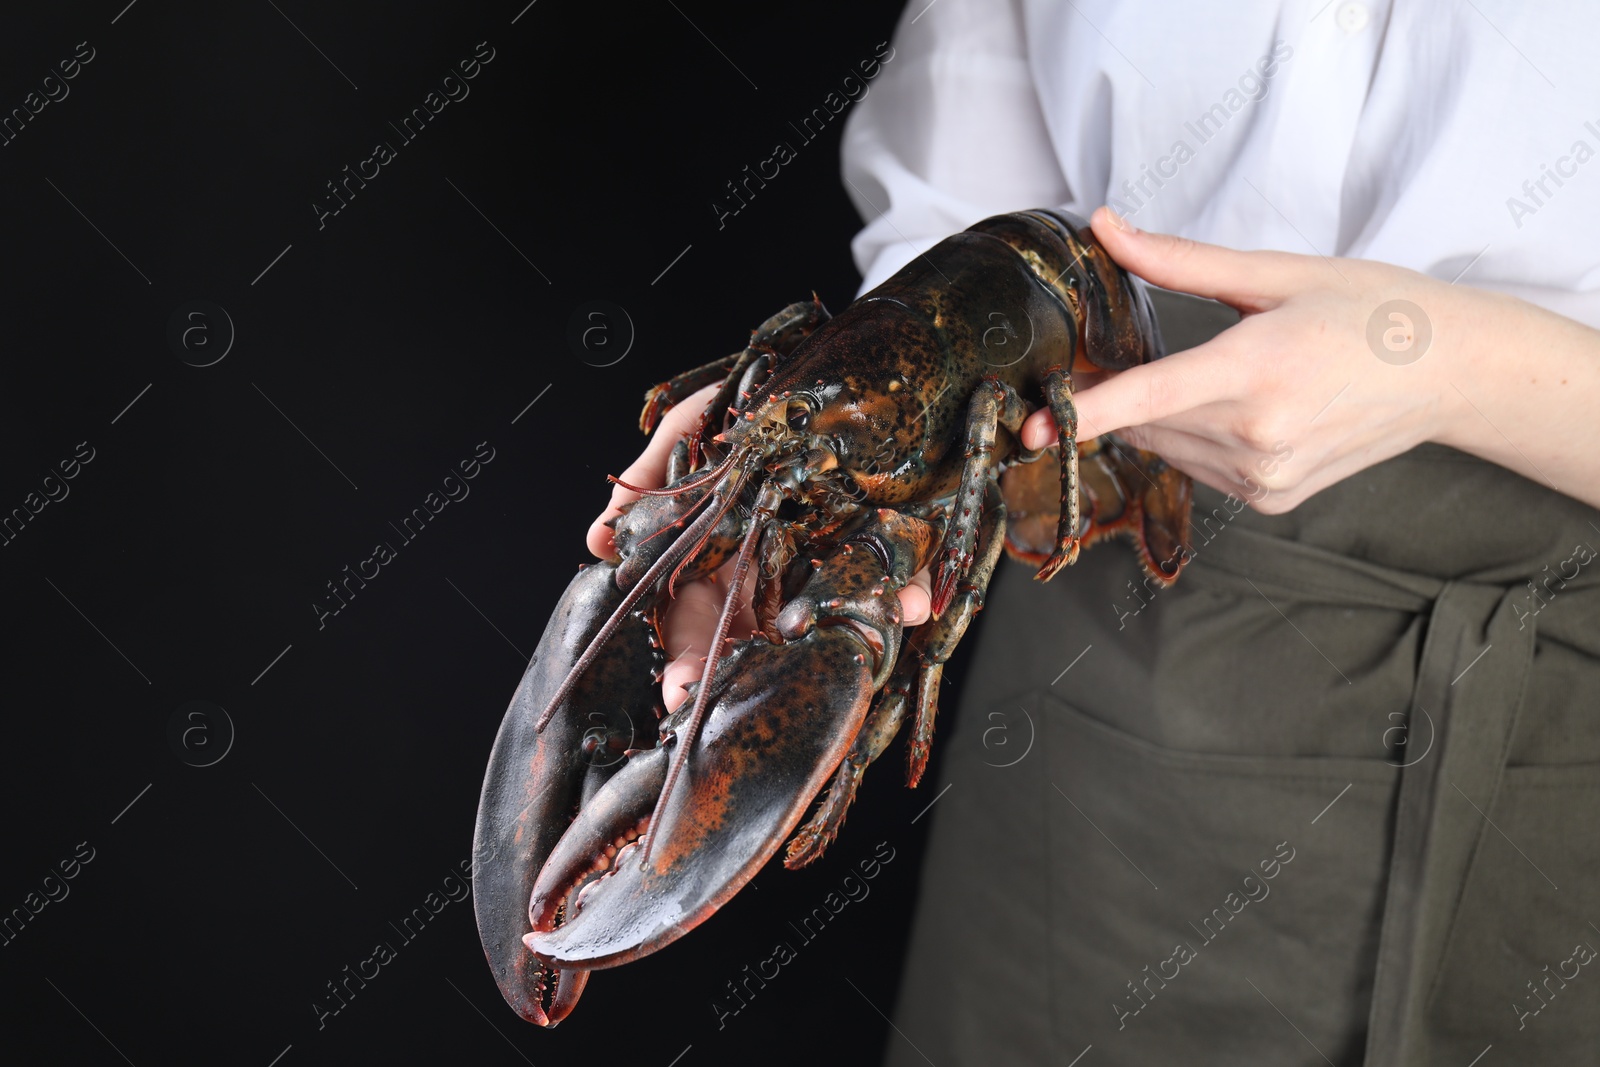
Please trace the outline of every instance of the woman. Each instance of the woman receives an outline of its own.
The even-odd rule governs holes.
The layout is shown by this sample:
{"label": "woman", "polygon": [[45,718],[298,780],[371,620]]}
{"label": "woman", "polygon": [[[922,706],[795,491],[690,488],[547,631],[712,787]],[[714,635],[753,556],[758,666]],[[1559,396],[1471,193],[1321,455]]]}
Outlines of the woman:
{"label": "woman", "polygon": [[[997,212],[1049,205],[1085,214],[1115,260],[1154,285],[1228,306],[1157,296],[1172,356],[1078,392],[1081,437],[1110,433],[1157,453],[1198,480],[1192,564],[1174,589],[1151,594],[1126,550],[1097,548],[1048,587],[1009,565],[996,577],[961,708],[947,708],[942,783],[890,1063],[996,1063],[1300,1062],[1469,1063],[1490,1051],[1515,1063],[1574,1062],[1600,1048],[1600,978],[1584,978],[1600,940],[1600,601],[1592,562],[1600,541],[1600,332],[1600,113],[1600,74],[1587,54],[1600,13],[1575,3],[1526,10],[1477,5],[1248,1],[1217,10],[1194,5],[916,0],[896,34],[894,54],[846,130],[844,179],[868,224],[853,246],[868,289],[945,235]],[[697,672],[710,624],[694,618],[695,590],[675,621],[674,645],[701,643],[668,671],[669,707]],[[624,480],[660,484],[665,453],[702,401],[684,405]],[[1055,440],[1043,410],[1022,431],[1029,447]],[[911,623],[927,616],[925,589],[903,593]]]}

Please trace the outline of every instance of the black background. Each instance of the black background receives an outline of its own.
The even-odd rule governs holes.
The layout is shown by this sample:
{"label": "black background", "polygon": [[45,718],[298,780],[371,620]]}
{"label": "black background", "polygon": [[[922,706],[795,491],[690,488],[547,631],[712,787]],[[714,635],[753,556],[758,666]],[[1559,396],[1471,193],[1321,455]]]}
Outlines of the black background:
{"label": "black background", "polygon": [[[5,839],[0,907],[8,915],[85,841],[95,858],[0,949],[6,1061],[75,1063],[593,1063],[875,1062],[886,1040],[915,886],[927,791],[900,789],[900,750],[868,784],[841,839],[818,867],[794,875],[774,866],[694,935],[647,961],[595,976],[571,1020],[552,1033],[522,1023],[502,1003],[482,957],[469,902],[450,903],[409,943],[392,928],[468,860],[480,778],[499,719],[558,594],[583,559],[582,532],[642,440],[633,427],[644,387],[735,348],[765,316],[814,289],[837,310],[858,286],[847,243],[860,224],[837,177],[841,117],[720,231],[711,205],[728,181],[759,161],[891,34],[898,3],[725,8],[688,0],[637,5],[246,2],[228,5],[114,0],[3,16],[0,111],[10,111],[85,40],[95,57],[0,155],[4,231],[0,515],[22,506],[84,441],[95,457],[0,550],[6,628]],[[710,1003],[883,840],[896,851],[867,900],[850,906],[722,1030]],[[168,319],[193,299],[223,307],[236,335],[225,359],[197,369],[168,343]],[[624,308],[637,334],[625,360],[606,368],[567,341],[573,311],[595,299]],[[496,457],[414,542],[401,545],[392,528],[485,440]],[[389,130],[483,40],[495,59],[408,145]],[[398,156],[320,231],[313,203],[384,139]],[[384,540],[399,556],[320,629],[312,604]],[[320,1028],[313,1002],[384,940],[399,956]],[[176,746],[167,728],[179,706],[198,699],[224,708],[236,734],[220,762],[196,768],[226,746],[220,718]],[[213,357],[228,338],[214,312],[191,342]]]}

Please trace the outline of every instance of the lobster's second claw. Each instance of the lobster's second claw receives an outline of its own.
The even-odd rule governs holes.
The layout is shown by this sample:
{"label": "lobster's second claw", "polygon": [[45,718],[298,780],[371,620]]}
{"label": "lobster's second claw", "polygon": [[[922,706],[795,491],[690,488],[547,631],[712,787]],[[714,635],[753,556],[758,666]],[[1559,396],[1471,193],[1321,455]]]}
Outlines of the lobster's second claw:
{"label": "lobster's second claw", "polygon": [[542,732],[534,725],[572,665],[623,598],[612,563],[601,563],[580,571],[568,587],[522,679],[501,726],[484,779],[474,843],[474,906],[485,953],[502,995],[521,1017],[542,1026],[554,1026],[573,1008],[588,976],[552,966],[528,954],[520,939],[528,929],[528,905],[535,878],[571,820],[573,810],[604,790],[601,784],[619,770],[623,749],[654,744],[656,727],[654,708],[660,690],[652,683],[659,663],[652,626],[638,615],[627,618],[604,651],[601,668],[583,677]]}
{"label": "lobster's second claw", "polygon": [[[533,931],[523,940],[534,954],[563,968],[600,969],[636,960],[678,939],[716,911],[754,876],[792,832],[855,738],[872,696],[873,655],[854,626],[821,626],[781,646],[756,639],[738,656],[737,669],[727,673],[658,825],[645,824],[658,795],[673,744],[635,756],[581,811],[547,864],[534,890]],[[642,829],[652,841],[647,862],[640,864],[640,844],[629,840],[616,850],[617,839]]]}

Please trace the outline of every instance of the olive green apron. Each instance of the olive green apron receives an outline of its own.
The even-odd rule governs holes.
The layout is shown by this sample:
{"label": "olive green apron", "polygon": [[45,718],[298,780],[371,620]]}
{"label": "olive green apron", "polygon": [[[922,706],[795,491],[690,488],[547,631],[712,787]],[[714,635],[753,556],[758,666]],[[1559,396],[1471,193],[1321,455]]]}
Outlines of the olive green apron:
{"label": "olive green apron", "polygon": [[[1360,1064],[1600,1064],[1600,666],[1600,513],[1533,481],[1445,447],[1422,446],[1332,487],[1284,516],[1265,516],[1201,487],[1194,514],[1195,559],[1173,589],[1149,592],[1126,544],[1101,544],[1046,586],[1009,561],[995,577],[961,700],[946,692],[940,771],[920,897],[887,1056],[889,1064]],[[1170,349],[1184,348],[1223,325],[1197,303],[1159,301]]]}

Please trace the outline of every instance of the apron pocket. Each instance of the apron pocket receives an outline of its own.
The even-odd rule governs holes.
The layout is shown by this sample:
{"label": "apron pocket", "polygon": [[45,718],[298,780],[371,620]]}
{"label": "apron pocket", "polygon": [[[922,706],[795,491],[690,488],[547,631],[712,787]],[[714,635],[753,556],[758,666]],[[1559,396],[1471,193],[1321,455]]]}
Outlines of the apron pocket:
{"label": "apron pocket", "polygon": [[1494,820],[1492,825],[1448,784],[1439,802],[1460,810],[1452,813],[1482,825],[1439,969],[1430,989],[1428,1011],[1438,1056],[1464,1052],[1469,1059],[1491,1042],[1514,1063],[1600,1063],[1600,897],[1600,764],[1508,767],[1491,810],[1483,797],[1470,798]]}
{"label": "apron pocket", "polygon": [[1211,1062],[1351,1062],[1362,1054],[1379,935],[1399,769],[1379,759],[1235,756],[1174,751],[1124,733],[1080,711],[1048,690],[1022,698],[1039,723],[1049,906],[1048,930],[1052,1011],[1063,1045],[1093,1043],[1117,1062],[1148,1063],[1169,1056],[1196,1063],[1195,1035],[1206,1035],[1203,1055]]}

